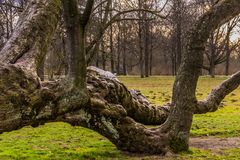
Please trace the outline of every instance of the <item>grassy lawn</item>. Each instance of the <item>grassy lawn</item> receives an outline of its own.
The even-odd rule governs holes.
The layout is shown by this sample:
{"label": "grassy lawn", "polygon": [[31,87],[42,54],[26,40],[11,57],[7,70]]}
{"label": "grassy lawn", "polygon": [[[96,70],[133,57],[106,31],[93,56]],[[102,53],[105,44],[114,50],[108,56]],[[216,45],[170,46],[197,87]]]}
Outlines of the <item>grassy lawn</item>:
{"label": "grassy lawn", "polygon": [[[73,127],[64,123],[49,123],[45,125],[37,128],[25,127],[20,130],[2,134],[0,136],[0,160],[10,159],[23,160],[27,159],[32,160],[53,159],[68,160],[81,159],[159,159],[164,157],[154,156],[130,155],[118,151],[114,145],[110,143],[107,139],[96,133],[87,129],[79,127]],[[209,135],[221,137],[229,137],[240,136],[240,88],[224,99],[223,107],[216,112],[203,115],[195,115],[191,132],[192,136],[207,136]],[[161,105],[171,100],[171,91],[174,78],[161,76],[162,77],[154,77],[143,79],[136,77],[118,77],[131,89],[138,89],[150,99],[152,103],[159,104]],[[182,153],[177,156],[170,156],[163,159],[170,160],[178,159],[183,160],[210,159],[217,160],[230,159],[235,160],[240,159],[240,149],[234,148],[232,149],[222,150],[218,153],[212,152],[208,150],[201,150],[192,148],[186,153]],[[227,77],[220,77],[213,79],[206,77],[201,77],[197,90],[197,95],[199,99],[203,99],[211,90],[215,86],[222,82]]]}
{"label": "grassy lawn", "polygon": [[[192,136],[203,136],[207,135],[222,136],[240,136],[240,89],[237,89],[232,93],[225,98],[223,102],[224,107],[220,108],[217,112],[200,115],[195,115],[191,132]],[[120,77],[119,79],[127,85],[129,89],[139,89],[143,94],[147,96],[152,103],[157,104],[163,105],[171,100],[173,81],[174,83],[174,77],[162,76],[160,77],[152,77],[144,79],[141,79],[137,77]],[[218,77],[214,79],[207,77],[201,77],[199,81],[196,94],[199,100],[203,99],[209,94],[211,90],[217,86],[227,78],[223,76],[224,77]]]}

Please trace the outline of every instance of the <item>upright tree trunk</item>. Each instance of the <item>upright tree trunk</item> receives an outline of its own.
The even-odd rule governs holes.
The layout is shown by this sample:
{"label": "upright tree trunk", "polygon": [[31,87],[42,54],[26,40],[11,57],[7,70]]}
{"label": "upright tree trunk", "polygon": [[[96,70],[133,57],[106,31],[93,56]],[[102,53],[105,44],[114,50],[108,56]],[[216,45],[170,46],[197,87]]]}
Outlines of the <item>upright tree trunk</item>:
{"label": "upright tree trunk", "polygon": [[10,13],[10,33],[14,32],[13,31],[13,16],[14,12],[13,14],[13,9],[10,5],[9,9]]}
{"label": "upright tree trunk", "polygon": [[64,2],[64,6],[65,12],[64,10],[65,15],[65,19],[67,28],[68,40],[67,39],[68,45],[68,54],[70,59],[69,62],[69,76],[70,78],[74,78],[74,85],[79,88],[84,88],[85,86],[85,80],[82,79],[86,73],[85,68],[86,68],[85,59],[85,54],[84,56],[85,50],[85,29],[78,24],[79,22],[79,14],[75,5],[76,2],[72,1]]}
{"label": "upright tree trunk", "polygon": [[123,75],[127,75],[127,71],[126,56],[126,37],[127,39],[126,34],[126,26],[124,21],[123,30],[123,52],[122,56],[123,60],[122,62],[123,70]]}
{"label": "upright tree trunk", "polygon": [[144,29],[145,33],[144,34],[145,40],[144,42],[145,46],[144,54],[145,56],[145,76],[148,77],[149,77],[149,23],[147,19],[145,19],[145,24],[144,22],[145,26],[144,24],[145,31]]}
{"label": "upright tree trunk", "polygon": [[140,77],[143,78],[144,78],[144,61],[143,54],[142,39],[142,29],[141,28],[142,26],[139,22],[139,34],[138,32],[139,38],[139,55],[140,59],[139,57],[140,64],[139,62],[140,70]]}
{"label": "upright tree trunk", "polygon": [[177,72],[180,66],[182,57],[182,29],[181,25],[182,21],[181,23],[181,19],[180,17],[177,23],[176,32],[176,36],[177,40],[175,41],[177,41],[176,48],[176,72]]}
{"label": "upright tree trunk", "polygon": [[[138,31],[139,47],[139,58],[140,64],[139,62],[140,73],[140,77],[143,78],[144,78],[144,65],[143,50],[143,24],[142,15],[142,11],[139,11],[138,14],[138,19],[139,17],[138,24]],[[142,1],[140,0],[138,0],[138,5],[139,9],[142,9]]]}
{"label": "upright tree trunk", "polygon": [[113,41],[113,29],[111,24],[110,38],[110,50],[111,58],[110,56],[111,60],[111,72],[114,73],[115,71],[115,64],[114,59],[115,57],[114,56]]}
{"label": "upright tree trunk", "polygon": [[[121,52],[121,50],[120,47],[121,49],[120,44],[120,39],[121,31],[120,26],[119,28],[119,32],[117,36],[117,74],[120,75],[120,58],[121,54],[120,56]],[[119,26],[121,25],[117,25]]]}
{"label": "upright tree trunk", "polygon": [[9,29],[9,23],[7,19],[6,26],[6,37],[8,40],[10,36]]}
{"label": "upright tree trunk", "polygon": [[[161,130],[169,133],[169,143],[171,147],[176,151],[187,150],[188,146],[189,137],[193,114],[194,114],[194,110],[198,107],[195,93],[198,79],[201,72],[201,67],[198,67],[203,65],[203,54],[205,49],[205,45],[212,31],[213,31],[220,25],[229,20],[240,13],[240,5],[239,0],[224,0],[226,1],[221,1],[216,5],[208,12],[201,17],[191,31],[188,38],[187,50],[184,55],[182,63],[179,70],[178,74],[174,83],[172,100],[173,104],[170,114],[167,120],[162,127]],[[217,96],[210,95],[208,100],[207,98],[205,102],[212,98],[216,98]],[[206,105],[202,105],[203,109],[207,106]],[[220,102],[217,99],[218,106]],[[215,93],[217,94],[214,90],[213,92]]]}
{"label": "upright tree trunk", "polygon": [[69,1],[62,0],[64,11],[64,15],[67,28],[69,52],[68,51],[70,60],[69,65],[69,78],[74,80],[74,86],[80,90],[86,90],[86,69],[87,65],[86,60],[86,53],[85,38],[86,26],[88,23],[90,15],[92,11],[93,3],[94,5],[94,0],[91,0],[87,1],[86,7],[84,12],[83,14],[79,13],[78,5],[78,1],[76,0],[67,0]]}
{"label": "upright tree trunk", "polygon": [[227,39],[226,46],[226,50],[225,48],[226,52],[226,56],[225,69],[225,75],[228,76],[229,74],[229,70],[230,60],[230,56],[231,52],[229,47],[230,43],[229,45],[230,41],[230,37],[228,37]]}
{"label": "upright tree trunk", "polygon": [[152,71],[153,65],[152,61],[153,63],[153,54],[150,50],[150,55],[149,68],[149,73],[151,77],[152,75]]}
{"label": "upright tree trunk", "polygon": [[173,32],[173,35],[171,37],[171,58],[172,66],[171,64],[172,71],[172,75],[175,76],[177,74],[176,71],[177,73],[176,68],[176,48],[175,39],[175,35]]}
{"label": "upright tree trunk", "polygon": [[153,38],[152,29],[152,25],[150,25],[150,53],[149,68],[149,74],[152,75],[153,61]]}
{"label": "upright tree trunk", "polygon": [[96,67],[100,68],[99,67],[99,47],[97,47],[96,52],[95,56],[96,54]]}
{"label": "upright tree trunk", "polygon": [[211,60],[210,63],[209,73],[211,77],[211,78],[215,78],[215,65],[214,60]]}
{"label": "upright tree trunk", "polygon": [[102,40],[101,45],[101,50],[102,60],[102,64],[103,70],[106,70],[106,55],[104,54],[106,54],[104,50],[105,50],[104,40],[103,42]]}
{"label": "upright tree trunk", "polygon": [[214,32],[213,32],[210,37],[210,45],[211,43],[210,50],[210,62],[209,66],[210,64],[209,69],[209,73],[212,79],[213,78],[215,77],[215,63],[216,55],[215,53],[216,51],[214,43]]}
{"label": "upright tree trunk", "polygon": [[174,55],[174,59],[173,59],[175,64],[174,65],[174,73],[177,74],[179,68],[181,63],[182,55],[182,15],[183,9],[182,0],[174,0],[173,3],[173,15],[174,29],[173,44],[172,48],[173,46]]}
{"label": "upright tree trunk", "polygon": [[[114,73],[115,71],[115,64],[114,57],[115,59],[114,55],[113,42],[113,26],[111,23],[110,28],[110,51],[111,57],[110,55],[111,61],[111,72]],[[110,19],[112,19],[112,11],[110,11]],[[112,1],[111,3],[111,10],[112,8]]]}

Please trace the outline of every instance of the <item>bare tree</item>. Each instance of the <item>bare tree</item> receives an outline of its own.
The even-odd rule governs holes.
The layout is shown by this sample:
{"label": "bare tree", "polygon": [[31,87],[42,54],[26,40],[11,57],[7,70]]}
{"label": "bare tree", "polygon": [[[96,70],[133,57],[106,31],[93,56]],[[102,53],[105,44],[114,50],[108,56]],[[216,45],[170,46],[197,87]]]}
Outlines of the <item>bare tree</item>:
{"label": "bare tree", "polygon": [[212,32],[207,44],[207,48],[205,53],[209,65],[207,67],[206,64],[203,68],[209,71],[209,75],[213,78],[215,77],[215,70],[216,66],[225,62],[226,62],[225,74],[229,75],[228,74],[229,66],[229,61],[231,53],[232,52],[234,51],[239,44],[239,42],[233,42],[232,44],[230,39],[235,28],[239,21],[239,17],[236,17],[235,19],[223,26],[218,28],[217,30]]}

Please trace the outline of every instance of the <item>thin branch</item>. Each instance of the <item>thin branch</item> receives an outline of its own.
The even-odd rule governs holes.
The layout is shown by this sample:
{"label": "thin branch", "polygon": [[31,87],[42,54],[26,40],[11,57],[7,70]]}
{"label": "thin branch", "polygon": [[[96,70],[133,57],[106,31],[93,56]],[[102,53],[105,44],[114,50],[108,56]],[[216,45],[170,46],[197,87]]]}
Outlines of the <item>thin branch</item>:
{"label": "thin branch", "polygon": [[225,97],[226,96],[230,93],[236,89],[237,89],[240,84],[240,71],[238,72],[230,77],[230,78],[224,81],[224,82],[214,89],[212,91],[205,100],[201,101],[198,102],[195,109],[194,113],[197,114],[203,114],[209,112],[213,112],[217,110],[221,102]]}
{"label": "thin branch", "polygon": [[88,0],[86,6],[85,10],[83,14],[81,14],[80,19],[80,24],[84,27],[87,25],[91,15],[94,3],[94,0]]}
{"label": "thin branch", "polygon": [[23,10],[23,8],[18,6],[16,6],[12,4],[8,3],[0,2],[0,5],[14,8],[18,9],[18,11],[22,12]]}

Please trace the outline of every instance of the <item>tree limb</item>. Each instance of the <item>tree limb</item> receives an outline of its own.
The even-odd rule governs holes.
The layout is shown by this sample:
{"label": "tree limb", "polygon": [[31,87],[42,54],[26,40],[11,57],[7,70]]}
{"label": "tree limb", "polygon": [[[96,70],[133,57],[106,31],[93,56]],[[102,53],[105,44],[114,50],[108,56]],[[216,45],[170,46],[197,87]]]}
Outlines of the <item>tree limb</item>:
{"label": "tree limb", "polygon": [[60,9],[61,5],[60,0],[52,1],[43,0],[43,1],[32,0],[28,5],[25,10],[22,14],[22,18],[18,22],[14,31],[12,35],[3,48],[0,52],[0,62],[9,63],[11,64],[18,63],[23,67],[30,70],[35,70],[37,67],[39,61],[45,56],[47,47],[54,31],[56,27],[60,13]]}
{"label": "tree limb", "polygon": [[226,96],[230,93],[236,89],[237,89],[240,84],[240,72],[237,72],[237,73],[233,75],[228,79],[226,80],[220,85],[214,89],[212,91],[205,100],[201,101],[198,102],[195,109],[194,113],[197,114],[203,114],[209,112],[213,112],[217,110],[221,102],[225,97]]}

